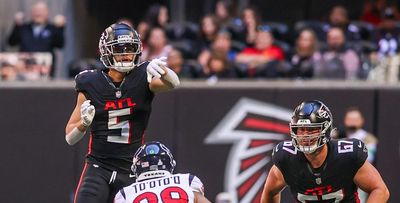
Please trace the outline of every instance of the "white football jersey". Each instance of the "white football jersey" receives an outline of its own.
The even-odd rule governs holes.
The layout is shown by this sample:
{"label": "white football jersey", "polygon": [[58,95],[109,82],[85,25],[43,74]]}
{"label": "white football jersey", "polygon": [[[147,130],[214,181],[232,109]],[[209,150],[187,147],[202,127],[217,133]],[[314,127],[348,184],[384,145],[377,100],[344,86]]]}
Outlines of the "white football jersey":
{"label": "white football jersey", "polygon": [[183,200],[183,202],[194,203],[194,192],[198,192],[204,195],[204,188],[203,184],[200,179],[193,175],[187,174],[175,174],[173,175],[144,181],[133,183],[132,185],[125,187],[118,192],[114,200],[114,203],[161,203],[168,202],[172,200]]}

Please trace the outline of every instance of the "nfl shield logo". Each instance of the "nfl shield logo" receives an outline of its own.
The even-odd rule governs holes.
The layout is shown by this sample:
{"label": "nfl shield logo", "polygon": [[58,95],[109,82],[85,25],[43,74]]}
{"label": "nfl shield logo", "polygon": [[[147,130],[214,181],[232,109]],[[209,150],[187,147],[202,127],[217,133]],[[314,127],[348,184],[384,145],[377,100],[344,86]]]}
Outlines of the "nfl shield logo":
{"label": "nfl shield logo", "polygon": [[119,90],[115,92],[115,94],[117,98],[121,98],[122,94],[120,90]]}
{"label": "nfl shield logo", "polygon": [[315,181],[316,179],[316,184],[320,185],[322,183],[321,178],[316,178]]}

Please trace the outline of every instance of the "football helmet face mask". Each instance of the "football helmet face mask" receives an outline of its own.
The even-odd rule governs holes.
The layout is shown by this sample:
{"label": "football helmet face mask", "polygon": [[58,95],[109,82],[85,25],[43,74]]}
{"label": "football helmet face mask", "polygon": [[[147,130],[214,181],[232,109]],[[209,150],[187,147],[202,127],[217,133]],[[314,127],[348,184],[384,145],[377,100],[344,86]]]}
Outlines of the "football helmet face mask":
{"label": "football helmet face mask", "polygon": [[170,151],[166,146],[159,142],[150,142],[141,146],[134,155],[132,168],[131,169],[136,177],[136,181],[141,181],[149,179],[162,177],[167,176],[172,174],[175,167],[176,163]]}
{"label": "football helmet face mask", "polygon": [[315,100],[311,101],[307,101],[303,102],[297,107],[293,113],[292,118],[290,124],[290,129],[292,140],[293,145],[301,152],[309,154],[313,153],[320,148],[325,144],[331,139],[331,135],[333,122],[333,118],[331,112],[326,105],[319,101]]}
{"label": "football helmet face mask", "polygon": [[100,59],[104,65],[108,68],[112,68],[120,72],[128,72],[134,68],[139,62],[139,60],[142,50],[142,44],[138,33],[134,29],[127,25],[122,23],[114,24],[105,29],[100,38],[99,43]]}

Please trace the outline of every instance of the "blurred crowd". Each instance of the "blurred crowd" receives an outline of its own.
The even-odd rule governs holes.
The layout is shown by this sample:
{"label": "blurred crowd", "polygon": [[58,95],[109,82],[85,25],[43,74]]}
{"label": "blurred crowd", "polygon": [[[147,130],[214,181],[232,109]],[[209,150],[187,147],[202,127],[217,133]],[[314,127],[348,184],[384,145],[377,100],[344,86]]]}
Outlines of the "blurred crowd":
{"label": "blurred crowd", "polygon": [[[183,78],[198,78],[207,79],[212,82],[221,79],[251,78],[264,79],[262,78],[317,79],[369,80],[380,82],[397,82],[399,78],[400,57],[399,53],[400,15],[398,5],[384,0],[365,0],[362,13],[357,19],[350,19],[346,7],[339,5],[333,6],[326,18],[317,20],[299,20],[292,26],[279,22],[264,21],[261,17],[260,12],[255,5],[248,5],[240,11],[230,0],[218,0],[213,13],[205,14],[198,23],[194,22],[171,22],[169,18],[169,11],[167,6],[159,4],[151,5],[142,20],[134,23],[130,19],[122,18],[118,21],[129,24],[137,30],[141,36],[143,43],[142,61],[164,56],[168,56],[168,65]],[[71,78],[81,71],[87,68],[101,68],[101,63],[96,59],[83,59],[69,63],[68,74]],[[49,29],[56,37],[65,23],[65,19],[58,17]],[[52,52],[53,48],[62,47],[63,41],[55,37],[46,51]],[[8,43],[15,44],[15,40],[11,36]],[[18,24],[18,17],[16,17],[16,27]],[[24,47],[21,40],[20,48]]]}
{"label": "blurred crowd", "polygon": [[30,81],[45,80],[49,79],[50,75],[51,68],[52,62],[52,54],[45,52],[36,52],[32,53],[22,52],[20,53],[0,53],[0,81]]}
{"label": "blurred crowd", "polygon": [[11,46],[18,46],[18,52],[6,52],[0,53],[0,81],[23,81],[46,80],[52,78],[54,74],[55,55],[53,51],[57,48],[63,48],[64,44],[64,33],[65,17],[62,15],[56,15],[53,20],[49,19],[49,9],[47,3],[40,1],[33,4],[30,11],[30,16],[26,17],[23,12],[17,12],[14,17],[14,25],[8,37],[7,43]]}
{"label": "blurred crowd", "polygon": [[299,21],[291,28],[287,24],[276,22],[265,22],[261,20],[260,11],[254,6],[250,5],[246,7],[237,15],[233,3],[228,0],[219,0],[216,4],[214,13],[204,15],[199,23],[187,22],[181,23],[169,22],[168,15],[168,7],[161,5],[154,5],[150,7],[145,17],[141,22],[134,24],[125,18],[121,21],[130,24],[137,29],[142,38],[144,46],[142,61],[163,56],[168,56],[168,65],[183,78],[204,78],[214,81],[219,79],[252,78],[332,79],[388,81],[397,82],[399,77],[398,71],[400,63],[398,54],[400,23],[396,22],[400,19],[397,4],[388,4],[385,0],[365,1],[362,15],[356,20],[350,20],[347,9],[340,5],[334,6],[325,20]]}

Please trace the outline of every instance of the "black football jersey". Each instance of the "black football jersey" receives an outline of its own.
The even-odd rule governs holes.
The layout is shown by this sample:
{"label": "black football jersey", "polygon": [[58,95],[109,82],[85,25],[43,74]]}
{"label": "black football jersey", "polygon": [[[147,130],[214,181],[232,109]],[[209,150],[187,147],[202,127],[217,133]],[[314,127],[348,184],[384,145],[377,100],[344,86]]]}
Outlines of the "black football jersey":
{"label": "black football jersey", "polygon": [[104,70],[94,70],[84,71],[77,75],[75,79],[76,83],[76,91],[82,92],[95,108],[95,116],[90,127],[91,131],[88,153],[88,157],[109,166],[114,166],[110,169],[118,168],[126,171],[130,170],[133,155],[143,142],[144,132],[147,126],[151,110],[151,105],[154,95],[150,90],[148,85],[146,67],[148,63],[146,62],[135,68],[127,74],[124,80],[119,87],[113,86],[110,78]]}
{"label": "black football jersey", "polygon": [[274,149],[273,154],[273,162],[281,171],[284,177],[285,181],[289,187],[296,202],[307,203],[317,202],[332,203],[336,202],[345,203],[354,203],[359,202],[357,191],[357,187],[353,181],[354,176],[358,170],[364,163],[367,157],[367,150],[363,142],[356,139],[344,139],[340,140],[332,140],[327,143],[328,149],[328,154],[323,164],[317,169],[312,168],[303,153],[299,151],[293,146],[291,141],[280,142]]}

